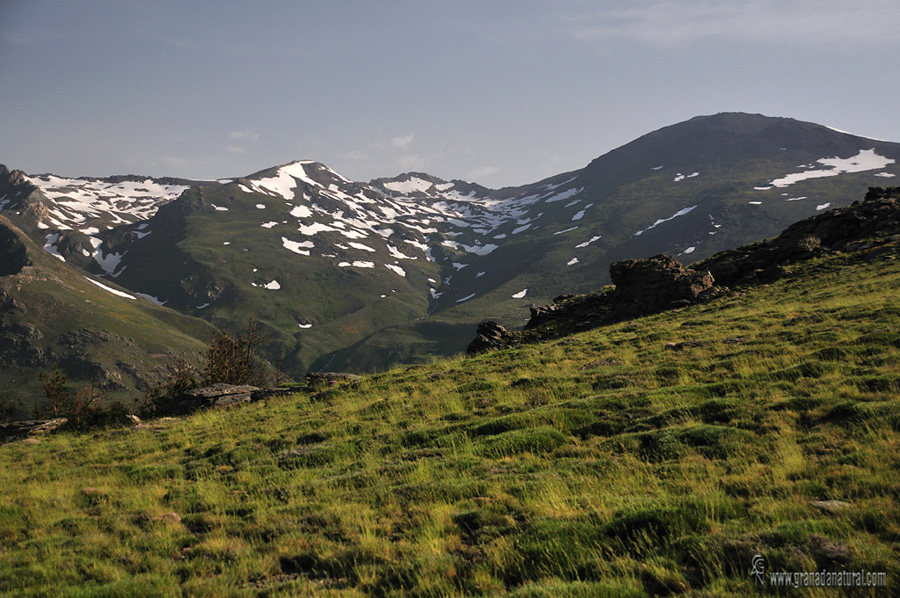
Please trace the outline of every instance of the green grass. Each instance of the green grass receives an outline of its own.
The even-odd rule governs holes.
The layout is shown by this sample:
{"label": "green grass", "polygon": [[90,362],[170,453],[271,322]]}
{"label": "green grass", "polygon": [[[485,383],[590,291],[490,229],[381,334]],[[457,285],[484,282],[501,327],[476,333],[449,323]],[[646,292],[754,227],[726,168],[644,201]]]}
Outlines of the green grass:
{"label": "green grass", "polygon": [[[179,419],[151,422],[145,429],[113,429],[86,435],[66,434],[0,447],[0,590],[10,596],[369,596],[507,595],[516,597],[689,595],[710,597],[768,595],[748,577],[754,554],[764,555],[772,571],[886,571],[888,586],[863,595],[890,595],[900,578],[900,265],[888,259],[864,265],[839,256],[794,267],[794,275],[773,285],[727,296],[716,301],[558,340],[469,358],[451,358],[365,377],[358,384]],[[783,595],[836,596],[837,590],[790,589]],[[810,503],[837,499],[850,505],[830,512]],[[712,341],[673,352],[666,342]]]}

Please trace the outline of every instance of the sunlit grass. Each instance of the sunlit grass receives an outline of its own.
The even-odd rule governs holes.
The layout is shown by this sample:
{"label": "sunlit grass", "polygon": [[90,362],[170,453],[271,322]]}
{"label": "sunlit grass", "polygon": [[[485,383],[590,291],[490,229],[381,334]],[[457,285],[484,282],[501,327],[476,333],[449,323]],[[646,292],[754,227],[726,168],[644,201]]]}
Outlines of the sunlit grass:
{"label": "sunlit grass", "polygon": [[[113,429],[82,435],[62,434],[33,443],[0,447],[0,591],[13,595],[390,596],[640,596],[679,593],[701,596],[743,596],[759,591],[747,575],[753,555],[762,553],[773,568],[802,571],[863,569],[899,575],[900,485],[900,267],[890,260],[863,265],[832,259],[806,265],[784,281],[713,302],[544,343],[470,358],[453,358],[365,377],[357,384],[150,424],[141,430]],[[667,342],[705,341],[673,351]],[[814,505],[818,501],[842,501],[833,509]]]}

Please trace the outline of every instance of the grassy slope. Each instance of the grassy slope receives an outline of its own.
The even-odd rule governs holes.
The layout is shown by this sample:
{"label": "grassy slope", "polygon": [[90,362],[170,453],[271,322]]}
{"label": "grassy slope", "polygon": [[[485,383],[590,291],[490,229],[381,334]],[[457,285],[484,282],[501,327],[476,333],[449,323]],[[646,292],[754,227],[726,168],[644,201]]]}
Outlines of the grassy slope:
{"label": "grassy slope", "polygon": [[[838,256],[793,267],[795,275],[774,284],[698,306],[597,330],[553,342],[466,359],[454,358],[364,378],[357,388],[337,388],[311,398],[304,394],[238,409],[155,423],[142,430],[115,429],[92,435],[63,435],[0,447],[0,459],[18,466],[0,471],[0,592],[25,596],[204,595],[208,596],[383,595],[639,596],[684,591],[696,596],[744,596],[760,592],[747,575],[754,555],[763,554],[772,570],[883,570],[894,587],[900,575],[900,475],[900,263],[884,257],[871,263]],[[809,503],[826,498],[851,504],[829,513]],[[707,341],[680,351],[666,350],[667,341]],[[834,596],[836,591],[790,590],[790,595]]]}
{"label": "grassy slope", "polygon": [[[27,241],[22,234],[32,264],[19,274],[0,277],[0,288],[9,293],[19,307],[14,310],[20,321],[31,325],[41,334],[33,343],[47,355],[40,366],[7,365],[0,369],[0,399],[18,406],[17,418],[30,417],[33,408],[45,401],[38,378],[39,370],[50,370],[54,362],[69,374],[70,386],[74,392],[90,386],[92,382],[112,382],[110,398],[130,402],[142,396],[141,379],[155,382],[162,378],[173,356],[200,354],[215,331],[208,323],[156,305],[142,298],[132,299],[119,297],[87,281],[84,274]],[[67,335],[83,334],[89,339],[74,349]],[[115,280],[103,280],[102,284],[115,288]]]}
{"label": "grassy slope", "polygon": [[[528,321],[528,304],[546,304],[561,293],[588,293],[609,283],[609,267],[612,262],[669,253],[686,265],[721,252],[776,235],[792,223],[821,213],[816,207],[827,203],[832,207],[846,206],[863,195],[866,188],[878,182],[871,171],[810,180],[796,186],[759,191],[752,188],[769,180],[774,172],[786,172],[781,162],[761,161],[708,166],[699,177],[673,184],[671,168],[623,183],[621,187],[598,188],[583,203],[597,202],[586,221],[541,222],[546,231],[580,225],[578,230],[562,235],[543,236],[515,238],[464,272],[488,271],[492,276],[470,281],[451,270],[453,293],[445,293],[437,313],[426,319],[470,327],[468,338],[446,337],[438,327],[423,329],[418,322],[380,329],[356,344],[325,355],[314,362],[313,371],[325,363],[338,370],[360,372],[385,369],[390,362],[382,348],[401,344],[412,338],[418,347],[407,352],[404,363],[427,363],[435,346],[444,354],[464,350],[479,321],[494,320],[513,330]],[[635,237],[633,233],[694,204],[701,207]],[[474,293],[476,297],[457,305],[456,300]],[[527,295],[519,300],[511,296],[527,288]],[[576,247],[597,236],[602,237],[585,247]],[[787,201],[787,197],[807,197],[800,201]],[[565,266],[573,258],[580,260],[575,265]],[[689,247],[696,248],[689,254],[680,253]],[[809,158],[802,152],[795,159]],[[721,228],[714,228],[710,216]],[[673,246],[673,239],[685,240]],[[690,173],[694,168],[680,169]]]}

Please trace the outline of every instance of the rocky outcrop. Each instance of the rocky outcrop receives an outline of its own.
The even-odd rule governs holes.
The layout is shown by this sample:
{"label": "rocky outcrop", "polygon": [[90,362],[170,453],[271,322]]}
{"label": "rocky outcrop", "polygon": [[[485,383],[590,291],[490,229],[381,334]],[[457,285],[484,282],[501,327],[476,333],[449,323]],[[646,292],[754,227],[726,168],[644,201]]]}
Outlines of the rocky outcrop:
{"label": "rocky outcrop", "polygon": [[615,263],[610,266],[610,276],[616,290],[611,297],[611,309],[606,318],[608,320],[618,320],[643,316],[675,307],[685,306],[698,301],[715,290],[714,284],[715,280],[708,270],[698,271],[684,267],[674,258],[664,254],[645,259],[629,260]]}
{"label": "rocky outcrop", "polygon": [[491,321],[486,321],[479,324],[476,332],[477,336],[467,347],[467,354],[476,354],[498,349],[508,346],[513,336],[508,330],[498,323]]}
{"label": "rocky outcrop", "polygon": [[622,261],[611,265],[610,274],[615,286],[588,295],[576,296],[569,295],[557,297],[550,306],[531,306],[531,318],[524,328],[528,330],[550,327],[554,330],[554,335],[568,334],[598,326],[647,315],[708,300],[724,290],[715,285],[715,280],[709,271],[686,268],[671,256],[659,255],[650,258]]}
{"label": "rocky outcrop", "polygon": [[308,389],[313,391],[328,388],[339,384],[346,383],[352,384],[360,380],[360,375],[340,372],[314,372],[306,374],[305,379]]}
{"label": "rocky outcrop", "polygon": [[2,424],[0,424],[0,442],[14,440],[20,438],[39,436],[50,433],[60,428],[68,422],[67,418],[57,418],[46,420],[23,420]]}
{"label": "rocky outcrop", "polygon": [[185,392],[169,403],[159,406],[157,410],[157,415],[170,416],[186,415],[202,409],[223,408],[250,402],[254,392],[261,391],[258,387],[247,385],[233,385],[221,383]]}
{"label": "rocky outcrop", "polygon": [[[482,323],[467,352],[474,353],[563,336],[596,327],[710,300],[733,286],[761,284],[773,281],[787,273],[786,265],[818,256],[840,251],[858,251],[866,261],[888,253],[896,253],[900,244],[900,187],[870,189],[864,200],[793,224],[776,238],[720,253],[687,269],[669,255],[618,262],[611,265],[609,274],[614,285],[597,292],[585,295],[564,295],[556,298],[552,305],[531,307],[531,318],[522,332],[510,332],[493,322]],[[671,349],[680,351],[681,345],[673,343]]]}
{"label": "rocky outcrop", "polygon": [[31,265],[31,261],[27,254],[27,249],[25,244],[16,233],[9,221],[4,218],[0,217],[0,252],[0,276],[8,276],[18,274],[27,266]]}
{"label": "rocky outcrop", "polygon": [[837,251],[853,249],[856,243],[880,235],[888,236],[900,234],[900,187],[882,188],[872,187],[861,202],[857,201],[847,207],[831,210],[791,225],[775,238],[717,254],[696,265],[710,271],[718,283],[729,287],[772,282],[785,274],[783,266],[803,260]]}

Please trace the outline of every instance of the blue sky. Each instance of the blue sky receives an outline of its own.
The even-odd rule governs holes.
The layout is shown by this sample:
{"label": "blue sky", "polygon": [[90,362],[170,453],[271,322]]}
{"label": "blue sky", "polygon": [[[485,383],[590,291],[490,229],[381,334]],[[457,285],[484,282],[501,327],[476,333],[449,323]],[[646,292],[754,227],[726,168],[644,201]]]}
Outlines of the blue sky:
{"label": "blue sky", "polygon": [[894,0],[808,0],[460,1],[202,1],[0,0],[0,163],[33,174],[51,172],[66,176],[102,176],[127,173],[205,178],[238,176],[297,159],[319,160],[351,179],[363,180],[415,170],[446,178],[464,178],[492,187],[524,184],[585,165],[592,159],[653,130],[702,114],[742,111],[797,118],[880,139],[900,141],[900,67],[900,4]]}

